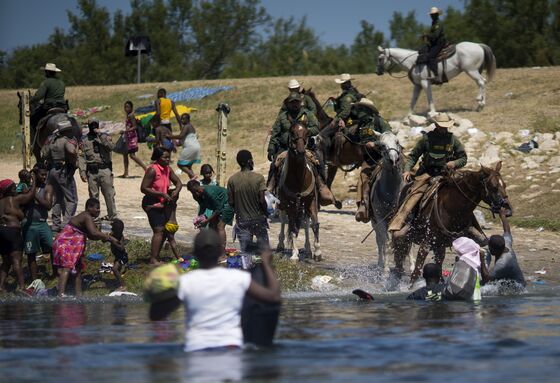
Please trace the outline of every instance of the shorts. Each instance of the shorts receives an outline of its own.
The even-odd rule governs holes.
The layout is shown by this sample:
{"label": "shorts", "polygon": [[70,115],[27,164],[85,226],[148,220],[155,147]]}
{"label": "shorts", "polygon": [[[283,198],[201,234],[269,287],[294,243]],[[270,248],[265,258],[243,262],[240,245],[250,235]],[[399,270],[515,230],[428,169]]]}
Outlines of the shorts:
{"label": "shorts", "polygon": [[129,154],[133,154],[137,152],[138,152],[138,147],[134,147],[136,148],[128,149],[127,152]]}
{"label": "shorts", "polygon": [[9,255],[13,252],[18,251],[23,251],[23,240],[21,231],[21,227],[4,226],[0,226],[0,255]]}
{"label": "shorts", "polygon": [[33,254],[41,252],[48,253],[52,251],[53,234],[51,229],[47,222],[36,221],[26,223],[22,228],[22,232],[24,240],[24,250],[26,254]]}
{"label": "shorts", "polygon": [[154,199],[145,196],[142,201],[142,206],[145,211],[147,215],[150,226],[152,229],[159,228],[164,228],[165,224],[167,223],[168,219],[166,212],[164,208],[156,208],[152,207],[147,210],[145,208],[153,204]]}

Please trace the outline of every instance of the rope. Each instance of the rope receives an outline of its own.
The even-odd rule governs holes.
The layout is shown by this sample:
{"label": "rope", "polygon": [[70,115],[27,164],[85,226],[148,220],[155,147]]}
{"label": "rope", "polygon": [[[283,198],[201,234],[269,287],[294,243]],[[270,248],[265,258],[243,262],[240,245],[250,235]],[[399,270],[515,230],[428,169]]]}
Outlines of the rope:
{"label": "rope", "polygon": [[386,71],[391,77],[399,79],[402,78],[408,77],[408,71],[405,75],[401,76],[396,76],[391,73],[391,69],[395,66],[398,65],[402,65],[404,61],[418,52],[414,52],[407,56],[403,59],[400,61],[395,59],[396,62],[393,61],[394,57],[390,53],[390,48],[387,49],[388,54],[387,58],[388,58],[391,64],[392,64]]}

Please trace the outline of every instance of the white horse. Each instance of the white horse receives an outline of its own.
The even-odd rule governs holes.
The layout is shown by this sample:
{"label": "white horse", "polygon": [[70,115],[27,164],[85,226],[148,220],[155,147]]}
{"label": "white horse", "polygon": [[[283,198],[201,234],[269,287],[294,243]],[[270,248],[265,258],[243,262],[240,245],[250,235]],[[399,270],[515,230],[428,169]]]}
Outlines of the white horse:
{"label": "white horse", "polygon": [[400,194],[402,186],[402,173],[403,161],[402,148],[398,141],[397,137],[391,132],[386,132],[378,135],[378,141],[377,146],[379,151],[383,156],[381,164],[381,171],[371,187],[370,194],[370,204],[372,215],[371,223],[376,234],[376,239],[378,254],[378,266],[387,273],[390,269],[386,263],[386,245],[388,238],[388,224],[393,215],[398,204]]}
{"label": "white horse", "polygon": [[[496,68],[496,60],[491,49],[487,45],[469,42],[462,42],[456,45],[456,53],[447,59],[444,67],[443,62],[438,62],[438,73],[446,75],[449,80],[464,72],[477,83],[479,90],[477,98],[478,104],[477,111],[481,111],[486,103],[486,93],[485,84],[492,79]],[[426,92],[431,116],[435,114],[436,110],[432,99],[430,74],[426,64],[416,65],[418,51],[398,48],[385,48],[378,46],[379,54],[376,74],[381,75],[386,71],[390,74],[392,69],[398,67],[407,71],[409,80],[413,83],[414,87],[409,113],[412,114],[422,88]],[[488,75],[486,80],[481,74],[484,69]]]}

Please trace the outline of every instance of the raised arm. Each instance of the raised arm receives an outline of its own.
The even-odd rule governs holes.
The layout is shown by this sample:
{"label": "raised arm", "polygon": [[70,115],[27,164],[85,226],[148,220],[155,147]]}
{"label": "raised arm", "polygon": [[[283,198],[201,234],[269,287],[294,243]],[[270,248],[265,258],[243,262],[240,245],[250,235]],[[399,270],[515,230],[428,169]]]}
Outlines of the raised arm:
{"label": "raised arm", "polygon": [[280,302],[281,298],[280,287],[279,283],[271,265],[272,255],[270,249],[266,249],[261,255],[263,270],[265,274],[268,285],[268,287],[263,286],[254,281],[251,281],[248,292],[251,296],[258,300],[274,303]]}
{"label": "raised arm", "polygon": [[36,178],[35,173],[32,173],[32,185],[29,191],[28,192],[17,195],[14,199],[18,204],[19,206],[23,206],[28,204],[34,200],[36,192]]}
{"label": "raised arm", "polygon": [[504,234],[510,234],[511,236],[511,230],[510,225],[507,219],[506,213],[506,209],[502,208],[501,207],[499,214],[500,218],[502,222]]}

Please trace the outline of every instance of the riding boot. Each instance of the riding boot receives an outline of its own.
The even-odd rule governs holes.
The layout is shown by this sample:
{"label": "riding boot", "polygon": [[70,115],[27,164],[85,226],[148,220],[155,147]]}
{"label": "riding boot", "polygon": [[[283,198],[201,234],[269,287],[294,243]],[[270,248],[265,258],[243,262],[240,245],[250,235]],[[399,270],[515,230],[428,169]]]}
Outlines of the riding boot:
{"label": "riding boot", "polygon": [[316,186],[318,191],[319,203],[322,206],[327,206],[333,204],[337,209],[341,209],[342,205],[340,201],[338,201],[330,189],[326,184],[321,174],[320,170],[316,165]]}
{"label": "riding boot", "polygon": [[275,189],[276,187],[275,183],[276,171],[275,161],[274,158],[270,165],[268,174],[267,185],[267,189],[270,193],[274,194]]}

